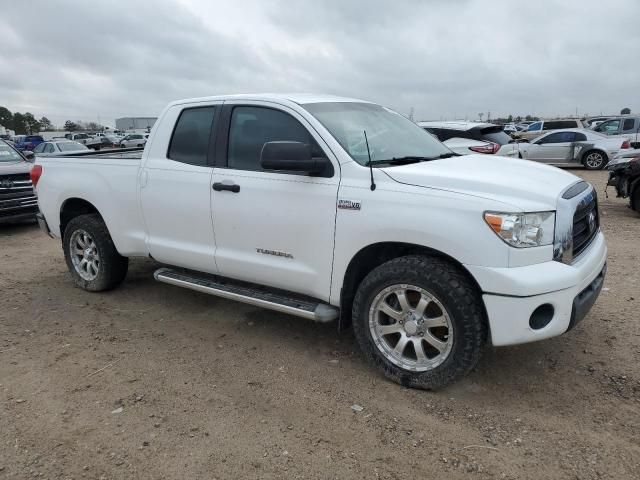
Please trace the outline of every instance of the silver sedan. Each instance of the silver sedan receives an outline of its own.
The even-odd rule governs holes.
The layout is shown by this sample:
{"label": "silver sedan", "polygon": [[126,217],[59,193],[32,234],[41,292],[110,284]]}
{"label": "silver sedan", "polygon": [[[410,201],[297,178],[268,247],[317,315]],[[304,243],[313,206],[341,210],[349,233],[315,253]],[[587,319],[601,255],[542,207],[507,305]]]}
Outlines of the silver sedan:
{"label": "silver sedan", "polygon": [[34,154],[40,157],[53,156],[57,156],[69,153],[84,152],[90,150],[86,146],[76,141],[64,140],[58,141],[54,140],[41,143],[34,149]]}
{"label": "silver sedan", "polygon": [[602,169],[609,161],[622,150],[630,148],[629,140],[625,137],[608,137],[586,129],[565,129],[551,131],[534,139],[529,143],[520,143],[520,151],[522,158],[555,165],[568,166],[582,165],[586,168],[592,170]]}

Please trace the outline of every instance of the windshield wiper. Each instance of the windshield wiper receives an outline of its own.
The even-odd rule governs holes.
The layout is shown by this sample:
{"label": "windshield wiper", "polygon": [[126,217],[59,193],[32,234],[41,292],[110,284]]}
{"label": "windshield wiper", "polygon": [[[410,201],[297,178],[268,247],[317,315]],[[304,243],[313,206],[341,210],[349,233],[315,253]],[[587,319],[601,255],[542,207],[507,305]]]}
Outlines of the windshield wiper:
{"label": "windshield wiper", "polygon": [[430,157],[422,156],[413,156],[393,157],[390,159],[374,160],[370,161],[367,165],[378,165],[382,164],[397,165],[402,165],[421,162],[424,161],[432,161],[432,160],[448,158],[454,156],[460,156],[453,152],[447,152],[449,153],[444,153],[437,156]]}
{"label": "windshield wiper", "polygon": [[401,157],[393,157],[390,159],[370,160],[367,165],[378,165],[382,164],[397,165],[401,165],[415,163],[432,160],[437,157],[408,156],[407,156]]}

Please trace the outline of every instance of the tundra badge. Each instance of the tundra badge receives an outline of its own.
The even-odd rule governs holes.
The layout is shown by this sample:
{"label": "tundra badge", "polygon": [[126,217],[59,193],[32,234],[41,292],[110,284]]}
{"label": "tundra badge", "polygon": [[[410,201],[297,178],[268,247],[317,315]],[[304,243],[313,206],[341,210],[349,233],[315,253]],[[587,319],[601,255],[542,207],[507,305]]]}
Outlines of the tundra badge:
{"label": "tundra badge", "polygon": [[361,210],[361,202],[358,200],[338,199],[338,209],[353,210]]}

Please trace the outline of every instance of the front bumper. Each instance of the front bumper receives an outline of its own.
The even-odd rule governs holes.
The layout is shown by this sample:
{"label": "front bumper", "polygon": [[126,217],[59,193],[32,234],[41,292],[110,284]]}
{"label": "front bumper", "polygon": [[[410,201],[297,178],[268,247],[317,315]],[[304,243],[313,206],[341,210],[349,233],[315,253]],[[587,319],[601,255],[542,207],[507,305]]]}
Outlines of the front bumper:
{"label": "front bumper", "polygon": [[13,208],[9,209],[0,208],[0,224],[17,222],[32,219],[35,217],[37,210],[37,204],[36,206],[20,207]]}
{"label": "front bumper", "polygon": [[[584,318],[597,299],[602,287],[606,270],[607,248],[601,231],[594,239],[591,244],[574,263],[570,265],[555,261],[514,268],[498,268],[471,266],[466,266],[482,289],[491,333],[491,339],[494,346],[512,345],[540,340],[559,335],[567,331]],[[542,305],[553,306],[553,315],[543,328],[532,328],[530,320],[535,310]]]}

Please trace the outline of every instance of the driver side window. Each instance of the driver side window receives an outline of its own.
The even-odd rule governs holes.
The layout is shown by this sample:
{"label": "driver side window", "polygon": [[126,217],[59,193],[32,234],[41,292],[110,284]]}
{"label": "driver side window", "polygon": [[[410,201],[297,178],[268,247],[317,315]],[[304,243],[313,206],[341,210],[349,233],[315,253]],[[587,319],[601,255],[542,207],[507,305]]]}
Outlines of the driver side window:
{"label": "driver side window", "polygon": [[265,143],[275,141],[293,141],[311,145],[312,157],[325,157],[324,153],[306,128],[297,120],[287,113],[272,108],[247,106],[238,106],[233,109],[230,122],[228,142],[227,163],[228,168],[241,170],[264,171],[260,163],[260,157],[262,149]]}

